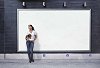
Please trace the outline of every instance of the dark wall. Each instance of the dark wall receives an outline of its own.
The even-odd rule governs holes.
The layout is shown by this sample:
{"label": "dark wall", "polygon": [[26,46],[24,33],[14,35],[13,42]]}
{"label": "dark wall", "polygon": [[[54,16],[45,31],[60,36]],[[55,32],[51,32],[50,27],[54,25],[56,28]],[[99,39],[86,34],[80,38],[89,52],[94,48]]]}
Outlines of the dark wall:
{"label": "dark wall", "polygon": [[[16,11],[19,7],[21,10],[21,8],[25,9],[30,8],[34,9],[35,8],[45,8],[42,5],[42,1],[38,0],[33,1],[29,2],[27,2],[27,8],[23,8],[22,6],[22,2],[18,0],[4,0],[4,28],[4,32],[1,30],[3,30],[3,18],[0,18],[0,36],[0,40],[3,39],[1,35],[3,35],[3,33],[4,33],[4,42],[5,40],[4,44],[3,41],[0,41],[1,45],[0,43],[0,48],[3,48],[1,49],[0,50],[0,52],[2,52],[4,48],[3,46],[5,46],[5,52],[8,53],[12,53],[10,52],[16,53],[17,51],[17,11]],[[47,0],[47,7],[44,9],[49,8],[56,8],[54,9],[58,8],[62,9],[63,7],[63,2],[66,1],[67,3],[67,8],[63,8],[66,9],[86,9],[82,7],[82,4],[86,1],[88,6],[87,8],[88,8],[92,9],[92,13],[91,26],[91,53],[100,53],[100,18],[99,20],[100,16],[100,2],[99,0]],[[0,11],[0,17],[2,16],[3,10],[1,9],[0,8],[1,13]],[[1,1],[3,1],[3,0],[0,0]]]}
{"label": "dark wall", "polygon": [[3,16],[4,12],[4,4],[3,0],[0,0],[0,52],[2,52],[3,54],[4,50],[4,14]]}

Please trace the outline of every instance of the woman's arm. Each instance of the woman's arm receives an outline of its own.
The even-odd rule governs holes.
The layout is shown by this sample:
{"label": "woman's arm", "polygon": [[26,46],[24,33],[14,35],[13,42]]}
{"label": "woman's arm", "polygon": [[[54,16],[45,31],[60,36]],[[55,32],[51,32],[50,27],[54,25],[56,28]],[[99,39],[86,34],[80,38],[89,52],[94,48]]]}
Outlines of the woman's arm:
{"label": "woman's arm", "polygon": [[37,35],[33,35],[35,36],[34,40],[38,39],[37,38]]}
{"label": "woman's arm", "polygon": [[38,39],[37,38],[37,32],[35,30],[34,34],[34,38],[35,36],[34,40]]}

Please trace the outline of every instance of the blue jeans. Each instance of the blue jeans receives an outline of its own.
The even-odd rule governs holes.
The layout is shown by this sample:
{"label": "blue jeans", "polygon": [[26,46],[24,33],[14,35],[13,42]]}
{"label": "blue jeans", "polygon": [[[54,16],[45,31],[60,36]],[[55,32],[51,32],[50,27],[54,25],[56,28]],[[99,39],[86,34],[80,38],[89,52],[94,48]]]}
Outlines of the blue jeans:
{"label": "blue jeans", "polygon": [[26,41],[27,49],[27,50],[29,61],[32,61],[33,59],[33,52],[34,42],[32,41]]}

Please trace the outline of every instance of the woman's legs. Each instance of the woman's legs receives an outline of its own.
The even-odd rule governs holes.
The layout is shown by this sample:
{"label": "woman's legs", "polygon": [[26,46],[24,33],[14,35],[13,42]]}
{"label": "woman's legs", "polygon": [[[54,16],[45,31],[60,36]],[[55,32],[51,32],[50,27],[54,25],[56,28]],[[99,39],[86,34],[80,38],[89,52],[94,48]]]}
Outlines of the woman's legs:
{"label": "woman's legs", "polygon": [[30,53],[31,61],[33,61],[34,63],[33,56],[33,52],[34,42],[31,41],[30,44]]}
{"label": "woman's legs", "polygon": [[29,63],[31,61],[30,52],[30,41],[26,41],[27,49],[28,56],[29,60]]}
{"label": "woman's legs", "polygon": [[26,42],[28,55],[29,60],[30,64],[32,60],[34,63],[33,56],[33,52],[34,42],[30,41],[28,41]]}

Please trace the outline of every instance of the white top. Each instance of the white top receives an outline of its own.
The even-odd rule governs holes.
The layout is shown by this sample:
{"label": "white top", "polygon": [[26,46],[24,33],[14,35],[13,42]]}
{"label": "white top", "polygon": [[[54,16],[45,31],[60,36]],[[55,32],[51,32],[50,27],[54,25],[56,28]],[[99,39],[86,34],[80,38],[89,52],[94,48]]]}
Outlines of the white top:
{"label": "white top", "polygon": [[33,41],[34,41],[35,37],[35,35],[37,35],[36,31],[33,30],[32,33],[28,31],[27,33],[28,34],[26,35],[31,34],[31,39],[28,40]]}

